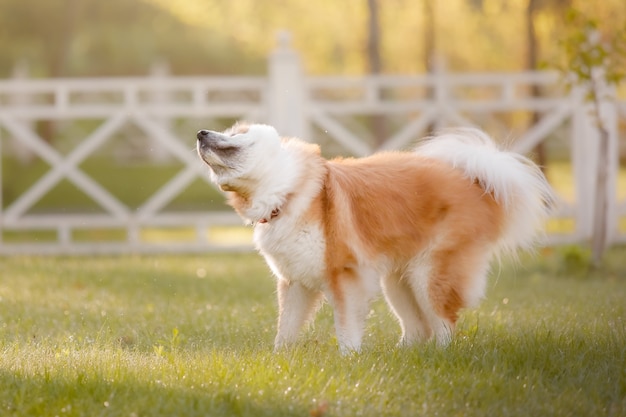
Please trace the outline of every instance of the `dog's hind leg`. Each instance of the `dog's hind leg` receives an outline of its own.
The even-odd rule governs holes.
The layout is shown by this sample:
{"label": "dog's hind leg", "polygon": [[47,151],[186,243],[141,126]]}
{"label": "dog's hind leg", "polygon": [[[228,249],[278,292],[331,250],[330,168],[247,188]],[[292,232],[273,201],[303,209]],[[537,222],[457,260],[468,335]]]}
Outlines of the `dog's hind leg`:
{"label": "dog's hind leg", "polygon": [[412,289],[407,280],[400,274],[395,273],[384,277],[382,281],[383,292],[388,304],[398,319],[402,330],[402,335],[400,341],[400,345],[408,345],[426,340],[429,336],[430,330],[424,320],[424,314],[421,309],[416,300]]}
{"label": "dog's hind leg", "polygon": [[445,346],[451,341],[460,309],[475,304],[482,295],[486,282],[486,277],[491,251],[484,245],[465,244],[438,248],[416,259],[410,273],[411,285],[415,298],[438,345]]}
{"label": "dog's hind leg", "polygon": [[274,345],[276,350],[295,341],[302,327],[312,316],[320,305],[322,292],[310,289],[298,282],[291,282],[287,280],[279,278],[277,288],[279,310],[278,329]]}
{"label": "dog's hind leg", "polygon": [[[446,346],[450,343],[455,327],[458,309],[451,315],[442,314],[439,307],[434,304],[436,302],[431,296],[428,289],[418,287],[413,290],[416,301],[420,306],[425,324],[424,326],[427,330],[427,337],[424,339],[434,338],[439,346]],[[453,297],[449,293],[447,296]]]}
{"label": "dog's hind leg", "polygon": [[455,260],[449,258],[448,262],[440,261],[440,257],[436,256],[436,252],[431,252],[414,259],[413,264],[407,269],[406,278],[410,281],[409,285],[422,314],[428,333],[427,338],[434,337],[438,345],[445,346],[451,341],[458,313],[463,304],[461,296],[455,286],[461,278],[456,274],[461,274],[449,263]]}

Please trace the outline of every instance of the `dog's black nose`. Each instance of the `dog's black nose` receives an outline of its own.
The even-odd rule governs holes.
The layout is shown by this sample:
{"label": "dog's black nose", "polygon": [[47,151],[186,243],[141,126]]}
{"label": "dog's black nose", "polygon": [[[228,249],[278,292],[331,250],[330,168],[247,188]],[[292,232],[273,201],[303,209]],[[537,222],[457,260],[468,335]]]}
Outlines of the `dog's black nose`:
{"label": "dog's black nose", "polygon": [[197,139],[200,140],[201,140],[205,137],[209,135],[209,131],[204,129],[199,131],[198,131],[197,135]]}

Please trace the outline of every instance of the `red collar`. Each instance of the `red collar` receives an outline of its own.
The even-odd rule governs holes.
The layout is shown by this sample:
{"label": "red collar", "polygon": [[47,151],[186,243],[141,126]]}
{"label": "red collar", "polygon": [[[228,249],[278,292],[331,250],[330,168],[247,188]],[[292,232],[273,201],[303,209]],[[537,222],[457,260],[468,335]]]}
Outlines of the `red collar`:
{"label": "red collar", "polygon": [[265,218],[260,219],[258,222],[259,223],[268,223],[268,221],[273,219],[277,217],[280,213],[280,209],[277,208],[272,211],[269,219]]}

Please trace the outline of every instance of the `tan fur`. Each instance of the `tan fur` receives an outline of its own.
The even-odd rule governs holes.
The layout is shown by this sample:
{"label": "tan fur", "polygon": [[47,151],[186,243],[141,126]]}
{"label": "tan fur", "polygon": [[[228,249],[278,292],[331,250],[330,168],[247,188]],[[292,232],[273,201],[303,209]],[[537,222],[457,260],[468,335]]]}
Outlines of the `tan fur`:
{"label": "tan fur", "polygon": [[323,159],[318,146],[297,139],[283,138],[270,126],[238,124],[223,134],[207,131],[198,132],[198,153],[214,170],[214,180],[229,192],[229,202],[242,217],[255,225],[254,241],[278,280],[279,319],[275,348],[294,342],[301,327],[313,315],[323,295],[333,306],[337,339],[343,352],[360,348],[370,300],[382,290],[402,329],[401,343],[408,344],[434,338],[441,346],[449,342],[461,309],[474,304],[483,297],[490,260],[499,250],[531,245],[539,222],[547,213],[545,204],[550,201],[551,192],[538,168],[521,156],[499,151],[488,137],[475,130],[449,136],[409,153],[387,152],[360,159]]}
{"label": "tan fur", "polygon": [[349,249],[356,244],[364,249],[369,257],[374,258],[383,255],[392,260],[395,268],[402,269],[415,254],[428,250],[432,255],[434,272],[430,281],[429,294],[437,311],[453,323],[457,320],[459,310],[464,307],[463,290],[476,267],[473,254],[484,250],[497,239],[502,211],[493,198],[477,185],[464,178],[461,173],[438,161],[425,160],[414,154],[385,153],[362,159],[335,160],[328,163],[328,174],[324,189],[318,198],[326,203],[324,226],[327,242],[326,263],[328,284],[337,291],[339,279],[355,279],[353,269],[356,263],[355,254]]}
{"label": "tan fur", "polygon": [[[402,270],[417,253],[429,251],[434,270],[429,285],[429,295],[437,312],[454,324],[460,309],[467,306],[462,293],[477,269],[475,254],[486,251],[497,239],[503,213],[491,194],[485,192],[478,184],[463,177],[462,173],[439,161],[426,159],[411,153],[383,153],[360,159],[339,159],[321,162],[319,147],[301,144],[302,150],[318,161],[311,166],[327,172],[320,192],[314,199],[304,217],[309,221],[319,222],[324,231],[326,242],[326,280],[335,297],[336,308],[341,308],[343,298],[341,281],[357,279],[354,270],[358,261],[354,248],[361,248],[369,259],[384,256],[392,261],[394,269]],[[236,195],[229,201],[239,212],[247,200]]]}

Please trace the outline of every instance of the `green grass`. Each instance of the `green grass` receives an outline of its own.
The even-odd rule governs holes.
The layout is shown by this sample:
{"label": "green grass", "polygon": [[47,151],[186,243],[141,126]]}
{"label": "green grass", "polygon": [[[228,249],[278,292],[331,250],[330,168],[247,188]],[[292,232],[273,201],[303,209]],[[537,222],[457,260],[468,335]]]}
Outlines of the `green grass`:
{"label": "green grass", "polygon": [[626,416],[626,248],[614,248],[607,256],[604,270],[587,271],[587,253],[574,247],[543,251],[541,259],[524,258],[518,267],[503,266],[495,269],[486,299],[479,308],[463,313],[455,340],[446,350],[429,344],[412,348],[395,348],[400,330],[382,301],[375,303],[369,316],[363,352],[342,358],[337,351],[330,308],[324,306],[314,325],[306,331],[297,347],[277,354],[272,352],[276,313],[273,281],[259,255],[84,257],[15,257],[0,260],[0,416],[283,416],[591,416]]}

